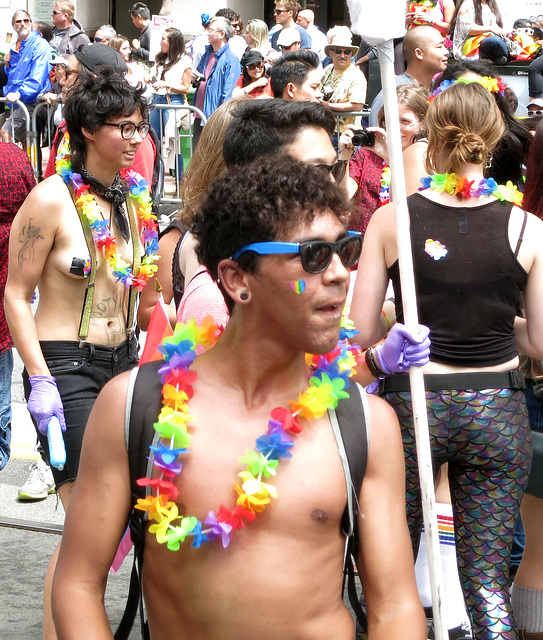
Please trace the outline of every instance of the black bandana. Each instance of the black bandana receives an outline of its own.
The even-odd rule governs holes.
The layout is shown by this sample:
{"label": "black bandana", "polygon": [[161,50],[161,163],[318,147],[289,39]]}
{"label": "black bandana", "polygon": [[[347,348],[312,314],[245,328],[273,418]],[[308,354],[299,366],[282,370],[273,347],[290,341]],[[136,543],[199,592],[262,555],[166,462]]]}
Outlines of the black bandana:
{"label": "black bandana", "polygon": [[106,187],[82,167],[77,171],[81,174],[84,182],[90,186],[95,193],[113,204],[115,224],[119,233],[125,242],[129,242],[130,236],[128,221],[124,210],[125,196],[128,192],[129,188],[123,185],[119,173],[117,173],[111,187]]}

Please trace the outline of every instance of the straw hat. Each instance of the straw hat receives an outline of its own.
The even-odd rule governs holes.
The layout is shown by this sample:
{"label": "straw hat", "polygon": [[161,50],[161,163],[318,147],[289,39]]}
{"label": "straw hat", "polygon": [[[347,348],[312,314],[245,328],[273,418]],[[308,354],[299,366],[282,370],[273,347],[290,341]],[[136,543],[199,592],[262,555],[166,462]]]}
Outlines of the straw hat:
{"label": "straw hat", "polygon": [[352,44],[352,34],[349,28],[345,26],[346,27],[337,27],[329,31],[327,35],[329,42],[324,48],[326,55],[329,55],[329,48],[350,48],[353,55],[358,52],[358,46]]}

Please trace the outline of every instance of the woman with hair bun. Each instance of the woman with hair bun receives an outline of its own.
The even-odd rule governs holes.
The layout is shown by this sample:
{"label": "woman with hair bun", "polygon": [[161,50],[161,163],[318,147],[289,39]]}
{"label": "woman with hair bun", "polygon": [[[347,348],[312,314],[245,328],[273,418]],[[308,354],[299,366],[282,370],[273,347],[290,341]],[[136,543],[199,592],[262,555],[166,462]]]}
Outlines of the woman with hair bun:
{"label": "woman with hair bun", "polygon": [[[503,134],[504,122],[491,92],[477,82],[456,82],[434,98],[425,117],[428,136],[427,169],[434,174],[423,180],[426,188],[408,198],[419,321],[430,328],[431,359],[424,369],[434,475],[447,462],[451,492],[460,580],[476,640],[518,640],[509,597],[509,556],[521,499],[527,482],[531,456],[530,432],[517,349],[540,359],[543,354],[543,300],[540,294],[543,286],[543,221],[519,208],[522,196],[511,183],[499,186],[484,175],[492,150]],[[350,314],[360,332],[356,340],[368,347],[382,338],[381,310],[389,278],[393,281],[397,318],[403,323],[403,314],[393,209],[389,204],[377,211],[368,225],[359,268],[364,277],[357,280]],[[380,393],[395,409],[402,428],[406,466],[407,513],[415,554],[423,525],[409,380],[404,374],[381,380]],[[522,294],[527,318],[516,317]]]}

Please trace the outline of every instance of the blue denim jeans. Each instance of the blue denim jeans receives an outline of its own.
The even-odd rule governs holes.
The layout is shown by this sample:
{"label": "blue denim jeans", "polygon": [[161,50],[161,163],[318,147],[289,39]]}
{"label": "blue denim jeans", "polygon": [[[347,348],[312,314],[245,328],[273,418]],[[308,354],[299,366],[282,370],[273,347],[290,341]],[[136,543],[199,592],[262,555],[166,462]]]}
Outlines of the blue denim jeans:
{"label": "blue denim jeans", "polygon": [[[529,415],[531,429],[537,431],[543,431],[543,399],[535,395],[533,389],[534,383],[529,378],[526,382],[526,387],[524,391]],[[510,566],[511,568],[510,574],[514,574],[518,568],[522,557],[525,544],[525,535],[522,520],[519,516],[514,537]],[[540,460],[532,459],[532,466],[540,464]]]}
{"label": "blue denim jeans", "polygon": [[[101,389],[116,375],[137,366],[138,359],[136,338],[132,338],[113,348],[85,342],[81,347],[76,341],[41,341],[40,346],[50,372],[55,379],[62,400],[67,429],[63,434],[67,457],[64,469],[60,471],[52,466],[52,472],[57,487],[66,482],[75,480],[77,475],[84,432],[89,415]],[[38,432],[38,437],[47,462],[49,462],[49,450],[47,437]],[[26,368],[23,372],[23,384],[27,401],[30,394],[31,388]]]}
{"label": "blue denim jeans", "polygon": [[495,58],[504,57],[508,58],[508,49],[503,38],[496,36],[489,36],[482,41],[479,49],[481,58],[493,60]]}
{"label": "blue denim jeans", "polygon": [[0,470],[4,468],[9,460],[10,456],[11,430],[12,411],[11,406],[11,381],[13,369],[13,358],[12,349],[10,348],[0,354]]}
{"label": "blue denim jeans", "polygon": [[[165,127],[171,112],[171,109],[153,109],[150,114],[149,121],[160,140],[161,136],[163,136]],[[182,94],[170,94],[170,103],[176,105],[183,104],[184,100]],[[155,104],[167,104],[167,96],[155,94],[153,100]]]}
{"label": "blue denim jeans", "polygon": [[[162,153],[162,146],[165,127],[171,114],[172,109],[153,109],[150,114],[149,121],[155,132],[159,141],[159,146],[158,151]],[[183,176],[184,166],[182,155],[178,153],[176,160],[176,170],[178,173],[180,178]],[[170,103],[174,105],[184,104],[184,97],[180,94],[170,94]],[[155,104],[167,104],[167,96],[155,94],[153,97]]]}

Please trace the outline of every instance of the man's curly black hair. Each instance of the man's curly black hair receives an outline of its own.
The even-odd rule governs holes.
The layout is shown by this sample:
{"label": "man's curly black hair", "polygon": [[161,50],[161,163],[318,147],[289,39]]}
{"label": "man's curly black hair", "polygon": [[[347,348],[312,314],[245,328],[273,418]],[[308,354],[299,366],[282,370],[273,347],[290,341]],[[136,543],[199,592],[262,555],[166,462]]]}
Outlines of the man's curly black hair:
{"label": "man's curly black hair", "polygon": [[112,118],[123,116],[130,116],[139,108],[143,120],[148,119],[149,107],[148,102],[142,97],[144,92],[144,86],[131,87],[123,76],[114,72],[108,67],[98,67],[94,76],[90,77],[79,77],[66,102],[64,114],[70,139],[70,144],[72,159],[72,167],[77,168],[83,167],[86,159],[87,145],[82,128],[95,132]]}
{"label": "man's curly black hair", "polygon": [[[221,260],[228,258],[245,245],[257,242],[286,240],[293,229],[306,223],[311,223],[318,214],[329,212],[334,214],[345,224],[349,207],[343,191],[330,178],[326,169],[300,162],[288,156],[260,159],[239,170],[224,174],[212,183],[195,217],[192,231],[197,241],[196,253],[200,264],[205,265],[214,281],[218,281],[218,266]],[[245,252],[236,260],[242,269],[251,274],[257,273],[260,257],[253,252]],[[235,304],[218,282],[230,312]]]}

